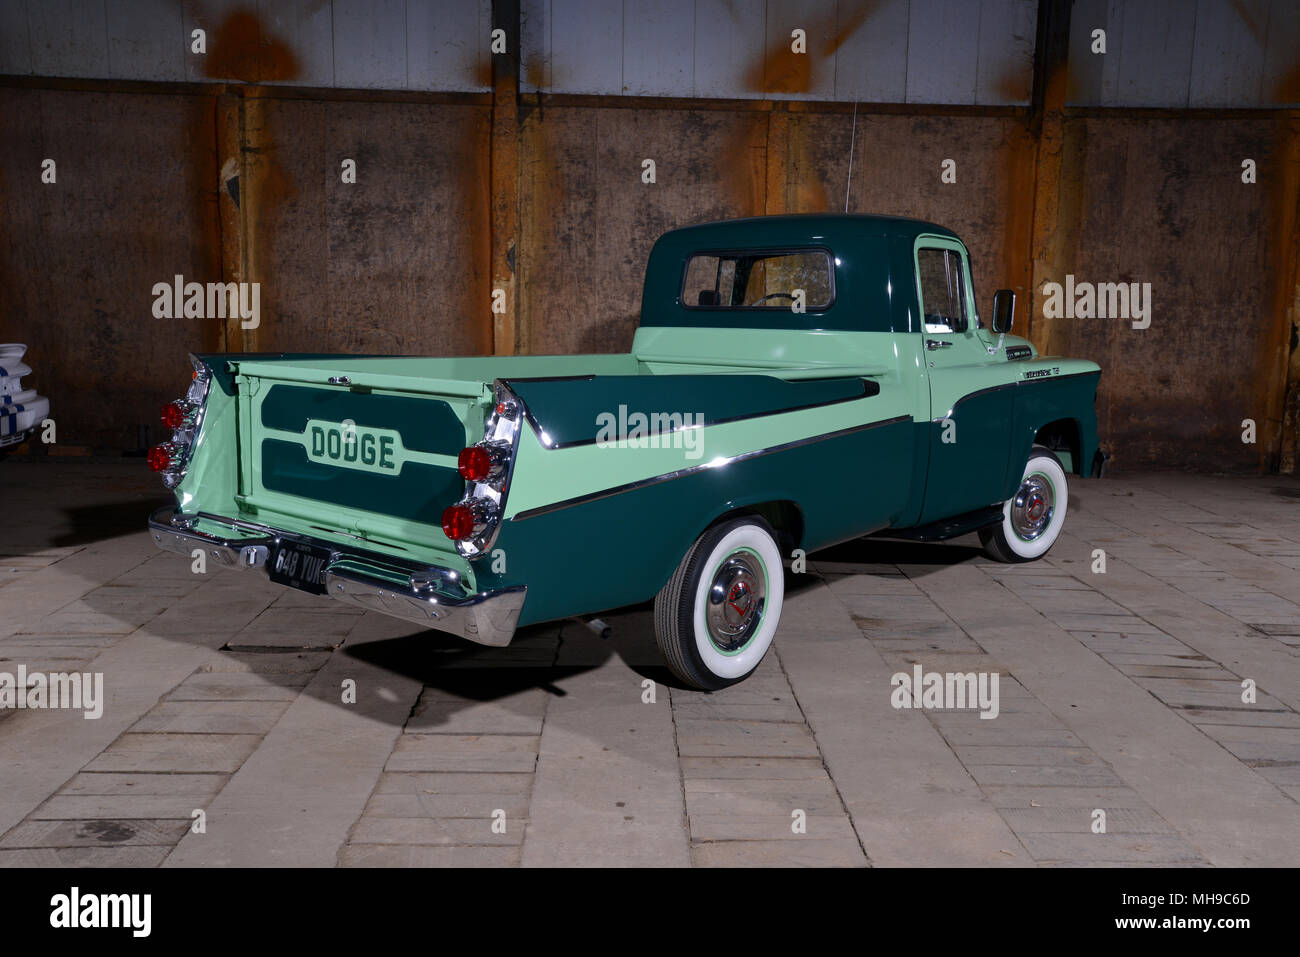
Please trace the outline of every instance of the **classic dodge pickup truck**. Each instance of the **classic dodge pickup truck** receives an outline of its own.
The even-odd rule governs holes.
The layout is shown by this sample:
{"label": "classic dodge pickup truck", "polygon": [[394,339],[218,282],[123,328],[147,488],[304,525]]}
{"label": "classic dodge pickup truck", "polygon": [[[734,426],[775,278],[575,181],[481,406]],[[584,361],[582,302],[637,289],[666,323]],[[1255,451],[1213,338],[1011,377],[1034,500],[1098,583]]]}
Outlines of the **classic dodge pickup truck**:
{"label": "classic dodge pickup truck", "polygon": [[162,410],[173,437],[148,455],[178,503],[151,516],[151,534],[162,548],[240,568],[265,568],[272,581],[353,603],[488,645],[507,645],[518,627],[653,600],[656,637],[672,673],[688,686],[713,691],[744,679],[764,658],[781,619],[786,562],[793,556],[873,533],[932,540],[978,531],[988,554],[1009,563],[1037,559],[1057,540],[1068,509],[1067,476],[1100,472],[1094,405],[1100,370],[1092,361],[1040,357],[1028,341],[1009,335],[1015,296],[999,291],[988,324],[979,318],[966,246],[948,229],[909,219],[852,215],[793,215],[718,222],[670,231],[658,240],[649,256],[638,328],[630,354],[448,358],[233,354],[195,356],[188,394]]}

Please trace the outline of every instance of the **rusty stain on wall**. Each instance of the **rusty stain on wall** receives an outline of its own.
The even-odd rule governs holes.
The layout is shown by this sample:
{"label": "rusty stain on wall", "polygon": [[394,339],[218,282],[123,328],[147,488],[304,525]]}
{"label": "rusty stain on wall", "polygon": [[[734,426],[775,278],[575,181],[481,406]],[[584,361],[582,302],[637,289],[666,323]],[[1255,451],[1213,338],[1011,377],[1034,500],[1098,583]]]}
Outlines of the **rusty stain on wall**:
{"label": "rusty stain on wall", "polygon": [[[519,290],[531,289],[530,277],[546,267],[539,257],[548,244],[546,228],[559,216],[563,197],[563,188],[551,138],[551,129],[539,111],[527,113],[521,111],[519,122],[520,127],[519,186],[520,203],[518,225],[519,243],[516,250],[514,275]],[[515,351],[529,353],[536,351],[536,335],[545,312],[533,295],[521,295],[516,304],[518,329]]]}
{"label": "rusty stain on wall", "polygon": [[209,38],[208,53],[202,61],[203,75],[215,79],[238,80],[247,83],[281,82],[298,78],[301,70],[298,58],[288,45],[265,32],[256,13],[243,9],[237,9],[226,16]]}
{"label": "rusty stain on wall", "polygon": [[[1244,0],[1232,0],[1232,7],[1244,23],[1259,47],[1259,55],[1262,62],[1267,47],[1268,35],[1266,25],[1268,18],[1268,10],[1258,2],[1252,4]],[[1289,67],[1272,87],[1264,91],[1265,97],[1276,103],[1292,103],[1300,101],[1300,59]]]}
{"label": "rusty stain on wall", "polygon": [[[215,105],[213,165],[217,167],[215,183],[210,184],[216,195],[221,256],[221,278],[223,282],[242,282],[246,273],[245,258],[246,235],[243,227],[240,190],[243,159],[240,149],[242,138],[241,124],[242,96],[224,91],[217,96]],[[230,317],[222,326],[219,347],[220,351],[237,351],[243,345],[238,317]]]}
{"label": "rusty stain on wall", "polygon": [[1018,316],[1012,331],[1029,338],[1042,353],[1050,354],[1053,346],[1052,320],[1043,314],[1041,290],[1046,282],[1063,282],[1066,271],[1063,261],[1065,241],[1075,220],[1066,220],[1062,215],[1072,217],[1077,214],[1078,189],[1065,190],[1075,185],[1072,180],[1062,180],[1062,168],[1066,156],[1079,156],[1077,144],[1068,144],[1063,120],[1065,99],[1073,93],[1074,77],[1064,62],[1047,63],[1043,84],[1043,101],[1028,117],[1036,136],[1032,193],[1033,208],[1030,232],[1031,285],[1023,308],[1017,310]]}
{"label": "rusty stain on wall", "polygon": [[279,222],[278,213],[282,206],[297,195],[298,189],[290,172],[278,159],[276,146],[269,132],[266,117],[266,103],[260,95],[262,88],[246,89],[242,105],[241,153],[243,158],[240,180],[241,207],[245,247],[246,281],[261,283],[261,319],[257,328],[241,328],[244,351],[258,351],[267,326],[276,323],[277,307],[282,291],[277,285],[275,275],[270,272],[264,254],[273,241]]}
{"label": "rusty stain on wall", "polygon": [[1030,98],[1033,79],[1032,64],[1028,60],[1009,64],[999,73],[994,82],[994,89],[1001,98],[1011,102],[1022,103]]}
{"label": "rusty stain on wall", "polygon": [[[275,148],[267,132],[262,103],[263,88],[254,86],[230,88],[238,98],[236,110],[236,137],[218,136],[219,145],[239,151],[217,156],[230,203],[223,201],[223,226],[238,226],[237,260],[232,261],[229,243],[224,244],[226,267],[236,269],[241,281],[260,283],[260,325],[246,329],[238,320],[225,323],[225,348],[257,352],[262,323],[274,322],[278,293],[272,277],[265,274],[262,251],[273,235],[279,206],[298,192],[288,171],[275,160]],[[285,43],[267,31],[254,11],[238,8],[227,15],[210,36],[209,52],[202,62],[204,75],[214,78],[239,80],[250,84],[295,80],[302,70],[296,53]],[[237,194],[229,188],[232,176],[237,180]]]}
{"label": "rusty stain on wall", "polygon": [[[1017,317],[1022,329],[1027,328],[1026,317],[1031,303],[1032,261],[1031,256],[1035,174],[1036,142],[1029,130],[1022,123],[1016,123],[1005,130],[1005,138],[993,155],[1000,157],[1005,179],[1004,192],[1007,199],[1004,209],[1003,240],[998,263],[991,270],[996,277],[995,288],[1010,288],[1016,293],[1017,301],[1023,304],[1017,311]],[[991,301],[977,304],[981,314],[987,307],[991,319]]]}
{"label": "rusty stain on wall", "polygon": [[[184,193],[190,197],[193,204],[191,215],[196,227],[191,238],[204,249],[204,260],[215,265],[221,264],[221,213],[218,190],[215,145],[216,121],[215,97],[192,97],[187,104],[188,115],[178,156],[188,157],[183,165]],[[201,321],[201,346],[206,352],[225,348],[225,331],[219,318],[209,317]],[[219,276],[191,277],[207,282]]]}
{"label": "rusty stain on wall", "polygon": [[[790,30],[797,28],[806,30],[807,52],[794,53],[791,35],[778,36],[762,55],[749,66],[744,75],[744,83],[750,89],[762,93],[791,94],[806,93],[812,88],[815,70],[833,62],[833,57],[846,40],[864,23],[876,5],[875,0],[861,0],[825,17],[804,17],[790,23]],[[837,23],[837,13],[843,13],[843,23]]]}
{"label": "rusty stain on wall", "polygon": [[786,194],[786,210],[791,213],[824,212],[831,208],[823,182],[817,171],[824,161],[822,157],[826,148],[826,142],[815,134],[810,135],[804,114],[794,114],[791,118],[791,125],[788,143]]}
{"label": "rusty stain on wall", "polygon": [[[504,312],[484,313],[492,321],[483,323],[487,334],[483,350],[499,354],[512,354],[518,349],[519,297],[516,263],[519,233],[520,141],[519,63],[515,56],[509,56],[488,73],[493,87],[492,107],[487,134],[489,143],[489,185],[490,222],[483,238],[486,245],[487,278],[493,298],[500,289],[504,294]],[[485,300],[479,307],[486,310],[489,306]]]}
{"label": "rusty stain on wall", "polygon": [[[494,285],[491,180],[491,114],[477,110],[453,145],[454,162],[450,170],[454,181],[456,228],[452,234],[462,246],[467,273],[464,279],[450,275],[443,280],[453,290],[459,290],[459,306],[457,311],[471,330],[467,338],[474,354],[493,353],[495,333],[490,308],[491,289]],[[508,294],[517,305],[517,294],[512,281]],[[513,352],[513,333],[509,344]],[[410,241],[419,242],[418,236]]]}
{"label": "rusty stain on wall", "polygon": [[[711,156],[707,150],[693,151],[687,162],[718,168],[720,184],[726,195],[726,205],[740,211],[736,215],[762,215],[767,204],[767,187],[768,139],[766,117],[762,117],[758,122],[731,124],[721,127],[716,154]],[[708,117],[701,117],[702,121],[709,122]]]}

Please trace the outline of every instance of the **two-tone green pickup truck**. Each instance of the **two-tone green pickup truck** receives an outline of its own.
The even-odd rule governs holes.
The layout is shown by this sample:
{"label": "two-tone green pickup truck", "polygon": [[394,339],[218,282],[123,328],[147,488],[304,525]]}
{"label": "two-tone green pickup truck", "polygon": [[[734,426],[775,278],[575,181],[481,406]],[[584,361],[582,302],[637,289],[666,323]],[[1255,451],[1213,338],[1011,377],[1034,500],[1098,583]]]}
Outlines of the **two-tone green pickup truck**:
{"label": "two-tone green pickup truck", "polygon": [[746,678],[764,658],[780,622],[786,563],[797,548],[809,552],[874,532],[936,540],[978,530],[990,555],[1009,562],[1040,558],[1057,539],[1068,508],[1067,477],[1099,470],[1094,404],[1100,369],[1090,361],[1039,357],[1028,341],[1008,335],[1015,297],[999,291],[990,324],[979,320],[967,250],[953,232],[924,222],[878,216],[797,215],[725,221],[675,230],[658,239],[649,258],[638,330],[629,354],[447,358],[229,354],[196,356],[188,396],[163,409],[174,438],[150,451],[149,463],[175,492],[178,505],[151,516],[150,529],[159,547],[241,568],[265,568],[275,582],[331,596],[488,645],[508,645],[517,627],[654,600],[656,636],[673,674],[695,688],[718,689]]}

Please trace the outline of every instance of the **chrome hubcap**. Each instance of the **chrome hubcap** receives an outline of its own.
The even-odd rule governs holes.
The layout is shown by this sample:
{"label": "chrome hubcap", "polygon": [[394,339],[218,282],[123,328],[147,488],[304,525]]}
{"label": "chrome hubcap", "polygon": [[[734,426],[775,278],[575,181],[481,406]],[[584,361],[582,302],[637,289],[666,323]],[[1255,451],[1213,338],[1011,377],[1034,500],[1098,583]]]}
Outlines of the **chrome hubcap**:
{"label": "chrome hubcap", "polygon": [[729,556],[717,569],[709,590],[706,618],[710,641],[723,653],[735,653],[745,646],[757,631],[761,622],[765,603],[765,580],[760,562],[755,555],[747,551],[738,551]]}
{"label": "chrome hubcap", "polygon": [[1042,535],[1051,524],[1055,507],[1054,490],[1050,481],[1042,474],[1033,474],[1025,477],[1011,504],[1010,515],[1012,527],[1018,537],[1026,541],[1033,541]]}

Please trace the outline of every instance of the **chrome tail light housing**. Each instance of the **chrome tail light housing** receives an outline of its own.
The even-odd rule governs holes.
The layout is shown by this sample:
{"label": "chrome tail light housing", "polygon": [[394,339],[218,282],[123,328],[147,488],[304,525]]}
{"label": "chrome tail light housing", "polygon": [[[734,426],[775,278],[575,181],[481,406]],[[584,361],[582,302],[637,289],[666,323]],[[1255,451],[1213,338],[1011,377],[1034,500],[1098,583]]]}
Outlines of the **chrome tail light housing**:
{"label": "chrome tail light housing", "polygon": [[458,467],[466,481],[464,497],[443,512],[443,529],[463,558],[474,559],[489,553],[500,529],[523,420],[522,403],[502,380],[495,380],[493,388],[493,404],[486,418],[484,436],[478,443],[463,450],[458,459]]}
{"label": "chrome tail light housing", "polygon": [[147,456],[148,467],[159,473],[166,488],[175,488],[184,478],[200,428],[211,382],[211,369],[193,354],[188,357],[193,369],[190,383],[185,396],[163,406],[161,417],[164,425],[173,430],[171,440],[149,449]]}

